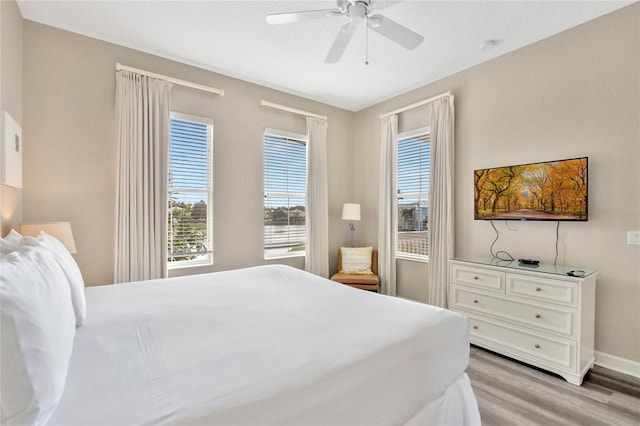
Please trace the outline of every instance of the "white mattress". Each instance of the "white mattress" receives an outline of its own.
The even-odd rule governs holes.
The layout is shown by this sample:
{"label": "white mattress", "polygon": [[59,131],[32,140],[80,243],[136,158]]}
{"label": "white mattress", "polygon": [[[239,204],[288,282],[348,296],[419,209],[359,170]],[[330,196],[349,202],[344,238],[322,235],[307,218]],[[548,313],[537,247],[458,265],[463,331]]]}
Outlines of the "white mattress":
{"label": "white mattress", "polygon": [[468,320],[458,314],[431,306],[353,289],[286,266],[264,266],[234,271],[136,283],[86,288],[88,319],[77,331],[64,395],[49,424],[56,425],[203,424],[306,424],[392,425],[433,418],[440,405],[429,404],[451,394],[448,411],[466,410],[471,423],[480,421],[465,371],[469,352]]}

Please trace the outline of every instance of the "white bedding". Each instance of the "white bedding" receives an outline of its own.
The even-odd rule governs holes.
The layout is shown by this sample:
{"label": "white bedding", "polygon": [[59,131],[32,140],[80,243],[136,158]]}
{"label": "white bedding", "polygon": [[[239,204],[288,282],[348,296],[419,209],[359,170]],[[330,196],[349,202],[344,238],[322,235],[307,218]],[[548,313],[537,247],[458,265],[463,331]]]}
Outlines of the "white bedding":
{"label": "white bedding", "polygon": [[61,402],[48,424],[57,425],[204,424],[210,425],[325,424],[335,425],[450,424],[480,424],[474,393],[465,374],[469,351],[468,319],[447,310],[350,288],[289,267],[273,265],[210,274],[86,289],[87,315],[85,325],[77,330],[65,389]]}

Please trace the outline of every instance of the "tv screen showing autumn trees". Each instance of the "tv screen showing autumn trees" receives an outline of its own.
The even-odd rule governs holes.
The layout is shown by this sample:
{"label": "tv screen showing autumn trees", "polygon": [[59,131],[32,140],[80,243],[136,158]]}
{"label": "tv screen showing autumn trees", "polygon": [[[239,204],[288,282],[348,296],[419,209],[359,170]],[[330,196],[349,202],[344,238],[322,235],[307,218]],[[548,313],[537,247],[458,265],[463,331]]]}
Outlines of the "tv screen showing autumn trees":
{"label": "tv screen showing autumn trees", "polygon": [[588,157],[573,159],[478,170],[474,170],[474,218],[492,220],[557,220],[583,221],[587,220],[587,177]]}

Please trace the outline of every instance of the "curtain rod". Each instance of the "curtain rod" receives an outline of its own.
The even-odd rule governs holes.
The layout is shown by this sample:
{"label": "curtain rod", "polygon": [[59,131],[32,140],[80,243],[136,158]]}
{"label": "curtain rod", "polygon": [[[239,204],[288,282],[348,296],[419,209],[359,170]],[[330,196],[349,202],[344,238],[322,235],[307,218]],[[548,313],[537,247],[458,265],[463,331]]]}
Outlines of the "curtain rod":
{"label": "curtain rod", "polygon": [[116,63],[116,71],[124,70],[136,73],[150,77],[163,80],[179,85],[203,91],[222,96],[224,95],[224,90],[191,82],[170,77],[159,74],[154,73]]}
{"label": "curtain rod", "polygon": [[452,91],[448,89],[448,91],[438,95],[429,98],[409,105],[381,115],[380,114],[380,118],[382,118],[395,114],[399,113],[404,112],[411,109],[428,104],[443,97],[449,96],[453,95]]}
{"label": "curtain rod", "polygon": [[319,118],[327,120],[327,117],[313,113],[302,110],[289,107],[277,104],[263,100],[260,101],[260,106],[265,106],[297,114],[306,116]]}

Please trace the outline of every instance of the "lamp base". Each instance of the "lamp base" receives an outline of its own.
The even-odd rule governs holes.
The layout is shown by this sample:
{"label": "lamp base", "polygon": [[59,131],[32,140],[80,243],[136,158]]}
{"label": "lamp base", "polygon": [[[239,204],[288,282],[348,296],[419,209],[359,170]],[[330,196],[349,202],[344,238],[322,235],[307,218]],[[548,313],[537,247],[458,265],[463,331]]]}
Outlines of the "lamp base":
{"label": "lamp base", "polygon": [[355,247],[354,242],[354,235],[355,229],[354,224],[350,222],[349,225],[349,226],[351,233],[351,247]]}

